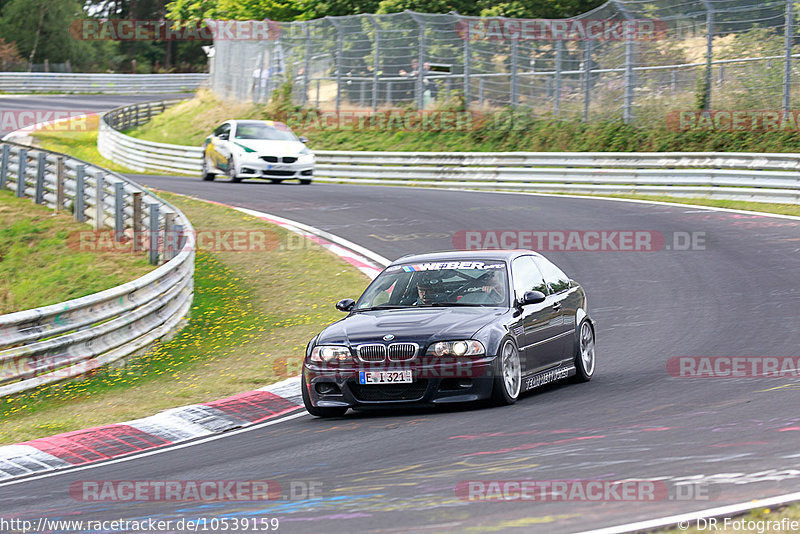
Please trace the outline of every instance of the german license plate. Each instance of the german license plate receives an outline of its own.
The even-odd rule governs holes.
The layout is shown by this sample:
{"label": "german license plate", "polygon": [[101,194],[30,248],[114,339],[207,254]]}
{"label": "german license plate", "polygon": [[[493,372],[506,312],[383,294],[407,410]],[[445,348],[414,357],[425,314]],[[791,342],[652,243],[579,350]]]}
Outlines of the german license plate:
{"label": "german license plate", "polygon": [[381,384],[404,383],[413,383],[413,375],[411,370],[404,370],[402,371],[363,371],[359,372],[359,384]]}

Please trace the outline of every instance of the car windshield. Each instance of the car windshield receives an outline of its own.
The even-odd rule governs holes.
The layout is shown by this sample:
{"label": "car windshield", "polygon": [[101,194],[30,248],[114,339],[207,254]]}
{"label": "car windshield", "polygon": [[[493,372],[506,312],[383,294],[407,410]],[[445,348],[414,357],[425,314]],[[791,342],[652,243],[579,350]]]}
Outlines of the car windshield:
{"label": "car windshield", "polygon": [[453,261],[392,265],[382,272],[370,285],[355,305],[356,311],[385,308],[403,308],[449,306],[508,306],[508,280],[505,262],[486,260]]}
{"label": "car windshield", "polygon": [[296,136],[287,126],[280,124],[273,126],[265,124],[239,124],[236,129],[235,139],[242,139],[277,140],[293,141],[297,140]]}

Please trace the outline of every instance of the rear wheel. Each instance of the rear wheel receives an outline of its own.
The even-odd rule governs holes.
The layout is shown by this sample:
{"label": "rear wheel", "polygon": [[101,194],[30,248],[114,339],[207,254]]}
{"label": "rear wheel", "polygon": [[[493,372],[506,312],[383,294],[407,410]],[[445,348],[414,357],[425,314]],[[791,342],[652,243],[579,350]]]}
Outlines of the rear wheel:
{"label": "rear wheel", "polygon": [[209,172],[209,168],[207,158],[203,156],[201,176],[204,181],[213,181],[215,178],[215,173]]}
{"label": "rear wheel", "polygon": [[227,173],[230,181],[236,183],[241,182],[242,178],[238,177],[236,171],[235,161],[232,156],[228,160],[228,166]]}
{"label": "rear wheel", "polygon": [[303,185],[308,185],[312,183],[312,179],[308,178],[301,178],[300,180],[299,178],[299,183]]}
{"label": "rear wheel", "polygon": [[308,393],[306,379],[304,374],[301,379],[301,389],[302,397],[306,410],[313,416],[324,418],[337,417],[344,416],[348,409],[345,407],[317,407],[313,406]]}
{"label": "rear wheel", "polygon": [[595,340],[593,327],[588,320],[584,319],[581,323],[578,332],[578,340],[574,362],[577,371],[573,381],[580,382],[588,382],[593,376],[595,369]]}
{"label": "rear wheel", "polygon": [[497,372],[495,378],[492,394],[492,402],[497,405],[509,405],[515,403],[519,396],[521,388],[521,364],[518,349],[512,340],[508,339],[502,343],[498,357]]}

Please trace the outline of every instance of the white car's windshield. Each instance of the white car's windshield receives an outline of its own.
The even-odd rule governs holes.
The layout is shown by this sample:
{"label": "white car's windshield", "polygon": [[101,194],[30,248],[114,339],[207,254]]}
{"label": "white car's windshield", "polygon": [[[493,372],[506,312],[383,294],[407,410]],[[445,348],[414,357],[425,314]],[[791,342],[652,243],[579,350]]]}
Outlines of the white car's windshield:
{"label": "white car's windshield", "polygon": [[237,139],[281,140],[292,141],[297,140],[296,136],[286,126],[278,127],[262,124],[242,124],[237,126],[235,137]]}

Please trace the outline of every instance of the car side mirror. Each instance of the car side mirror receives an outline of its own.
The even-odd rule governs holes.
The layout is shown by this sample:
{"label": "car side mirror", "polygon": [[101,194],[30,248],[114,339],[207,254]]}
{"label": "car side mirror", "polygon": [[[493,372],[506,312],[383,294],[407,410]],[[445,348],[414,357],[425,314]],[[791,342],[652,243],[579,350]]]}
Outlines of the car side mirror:
{"label": "car side mirror", "polygon": [[356,302],[352,299],[347,298],[341,300],[336,303],[336,309],[343,312],[351,312]]}
{"label": "car side mirror", "polygon": [[301,143],[305,143],[304,144],[308,142],[308,138],[304,136],[299,136],[298,139]]}
{"label": "car side mirror", "polygon": [[218,135],[218,139],[223,140],[228,140],[229,138],[229,134],[225,133],[222,133]]}
{"label": "car side mirror", "polygon": [[521,306],[532,304],[542,303],[546,298],[545,294],[539,291],[526,291],[521,299],[518,299],[517,303]]}

